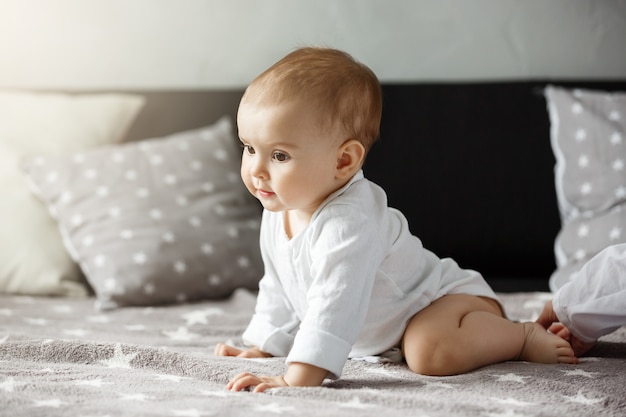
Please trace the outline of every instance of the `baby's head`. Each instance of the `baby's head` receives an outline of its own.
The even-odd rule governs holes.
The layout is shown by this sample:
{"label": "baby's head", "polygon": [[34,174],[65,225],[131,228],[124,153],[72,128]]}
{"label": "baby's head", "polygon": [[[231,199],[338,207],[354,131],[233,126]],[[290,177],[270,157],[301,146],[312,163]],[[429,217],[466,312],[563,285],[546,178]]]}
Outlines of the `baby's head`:
{"label": "baby's head", "polygon": [[260,104],[266,106],[289,102],[306,105],[307,109],[314,113],[322,130],[345,140],[354,139],[360,142],[367,152],[378,137],[382,108],[382,96],[380,84],[375,74],[366,66],[357,61],[345,52],[327,48],[305,47],[290,53],[261,74],[250,84],[241,100],[242,104]]}

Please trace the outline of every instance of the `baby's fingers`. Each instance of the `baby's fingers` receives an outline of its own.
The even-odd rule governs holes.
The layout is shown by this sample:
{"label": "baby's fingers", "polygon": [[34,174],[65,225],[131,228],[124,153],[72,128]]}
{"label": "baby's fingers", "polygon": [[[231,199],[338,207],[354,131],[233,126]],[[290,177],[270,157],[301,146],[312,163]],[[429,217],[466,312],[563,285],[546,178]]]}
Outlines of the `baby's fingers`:
{"label": "baby's fingers", "polygon": [[253,387],[257,386],[261,381],[259,378],[252,374],[245,372],[240,374],[235,377],[227,384],[226,389],[233,391],[239,391]]}
{"label": "baby's fingers", "polygon": [[214,352],[215,356],[235,356],[239,355],[242,351],[242,350],[225,344],[223,343],[218,343],[215,348]]}

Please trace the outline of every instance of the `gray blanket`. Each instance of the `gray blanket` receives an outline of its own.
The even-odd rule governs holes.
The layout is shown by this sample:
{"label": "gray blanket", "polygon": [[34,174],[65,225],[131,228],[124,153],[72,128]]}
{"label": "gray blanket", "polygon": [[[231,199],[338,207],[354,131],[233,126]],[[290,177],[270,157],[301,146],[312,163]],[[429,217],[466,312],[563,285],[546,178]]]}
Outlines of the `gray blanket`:
{"label": "gray blanket", "polygon": [[[227,300],[164,307],[128,308],[102,313],[93,310],[93,300],[0,296],[0,416],[247,416],[256,415],[321,416],[555,416],[626,416],[626,332],[624,328],[606,337],[577,365],[544,365],[519,362],[508,362],[485,367],[467,374],[449,377],[425,377],[410,372],[405,365],[349,361],[340,380],[326,382],[322,387],[274,389],[262,394],[231,393],[223,387],[231,377],[243,371],[277,375],[285,370],[283,358],[247,360],[212,356],[213,348],[219,340],[237,344],[253,310],[255,299],[252,293],[240,290]],[[510,318],[521,320],[533,320],[550,295],[541,293],[501,294]]]}

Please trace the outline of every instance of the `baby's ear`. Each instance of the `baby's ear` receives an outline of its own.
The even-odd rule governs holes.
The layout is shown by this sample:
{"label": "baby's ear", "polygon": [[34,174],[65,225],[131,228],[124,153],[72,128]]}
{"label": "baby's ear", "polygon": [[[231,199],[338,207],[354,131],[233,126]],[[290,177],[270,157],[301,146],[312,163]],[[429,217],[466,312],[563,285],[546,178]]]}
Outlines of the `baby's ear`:
{"label": "baby's ear", "polygon": [[338,151],[337,168],[336,177],[339,179],[349,179],[361,168],[365,155],[365,149],[361,142],[355,139],[349,139],[341,145]]}

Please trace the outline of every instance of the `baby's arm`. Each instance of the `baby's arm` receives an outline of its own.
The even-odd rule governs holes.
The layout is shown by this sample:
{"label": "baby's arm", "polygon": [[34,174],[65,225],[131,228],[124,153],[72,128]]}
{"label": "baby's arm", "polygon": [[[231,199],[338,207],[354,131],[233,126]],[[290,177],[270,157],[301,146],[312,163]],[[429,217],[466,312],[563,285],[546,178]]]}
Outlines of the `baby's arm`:
{"label": "baby's arm", "polygon": [[253,392],[262,392],[270,388],[286,387],[291,386],[319,386],[327,376],[328,372],[327,370],[309,364],[295,362],[288,364],[288,370],[284,376],[276,376],[272,377],[264,376],[258,376],[248,373],[241,373],[231,380],[227,385],[227,389],[234,391],[238,391],[252,387],[255,387]]}

